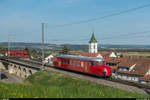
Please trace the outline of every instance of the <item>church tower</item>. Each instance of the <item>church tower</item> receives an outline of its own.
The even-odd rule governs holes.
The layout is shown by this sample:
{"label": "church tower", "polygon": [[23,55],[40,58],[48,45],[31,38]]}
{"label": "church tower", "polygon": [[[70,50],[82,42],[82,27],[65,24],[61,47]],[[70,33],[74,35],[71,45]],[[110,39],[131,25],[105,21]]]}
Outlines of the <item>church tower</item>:
{"label": "church tower", "polygon": [[97,53],[98,52],[97,43],[98,43],[96,39],[95,40],[94,31],[92,34],[91,40],[89,42],[89,53]]}

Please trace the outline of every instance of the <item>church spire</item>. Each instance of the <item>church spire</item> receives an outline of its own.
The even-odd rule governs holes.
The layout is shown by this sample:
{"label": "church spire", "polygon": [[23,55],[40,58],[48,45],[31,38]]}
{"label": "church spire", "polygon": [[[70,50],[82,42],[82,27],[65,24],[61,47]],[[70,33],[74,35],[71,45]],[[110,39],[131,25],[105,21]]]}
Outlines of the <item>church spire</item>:
{"label": "church spire", "polygon": [[89,42],[89,53],[97,53],[98,52],[97,41],[95,38],[94,33],[93,31],[91,39]]}
{"label": "church spire", "polygon": [[94,32],[92,34],[91,41],[90,39],[89,43],[97,43],[97,40],[95,39]]}

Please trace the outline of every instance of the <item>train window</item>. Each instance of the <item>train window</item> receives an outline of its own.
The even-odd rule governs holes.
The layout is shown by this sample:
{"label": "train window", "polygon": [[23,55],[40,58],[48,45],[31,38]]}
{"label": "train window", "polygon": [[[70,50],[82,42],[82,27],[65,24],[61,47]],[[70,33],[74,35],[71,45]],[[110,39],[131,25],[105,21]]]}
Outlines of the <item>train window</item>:
{"label": "train window", "polygon": [[84,67],[83,62],[82,60],[81,63],[81,67]]}
{"label": "train window", "polygon": [[80,66],[80,61],[77,61],[77,66]]}
{"label": "train window", "polygon": [[67,60],[67,64],[69,64],[69,60]]}
{"label": "train window", "polygon": [[90,62],[90,64],[89,62],[90,66],[95,64],[93,63],[95,62]]}
{"label": "train window", "polygon": [[94,65],[103,65],[103,62],[92,62],[89,64]]}
{"label": "train window", "polygon": [[73,61],[73,65],[76,65],[76,61]]}
{"label": "train window", "polygon": [[100,62],[100,65],[104,64],[102,63],[104,62]]}
{"label": "train window", "polygon": [[72,60],[70,60],[70,65],[72,65]]}
{"label": "train window", "polygon": [[21,56],[21,53],[17,53],[18,56]]}
{"label": "train window", "polygon": [[94,65],[99,65],[99,62],[94,62]]}
{"label": "train window", "polygon": [[10,54],[10,56],[16,56],[14,54]]}
{"label": "train window", "polygon": [[64,60],[64,64],[66,64],[66,60]]}

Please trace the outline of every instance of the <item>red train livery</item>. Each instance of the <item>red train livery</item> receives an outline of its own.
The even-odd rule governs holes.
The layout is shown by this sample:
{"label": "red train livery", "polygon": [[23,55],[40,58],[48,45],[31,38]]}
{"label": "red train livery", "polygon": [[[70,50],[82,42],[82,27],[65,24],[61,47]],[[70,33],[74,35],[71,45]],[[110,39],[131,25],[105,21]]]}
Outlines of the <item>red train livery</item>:
{"label": "red train livery", "polygon": [[54,66],[57,67],[61,67],[61,68],[73,70],[82,72],[96,75],[101,76],[110,76],[112,75],[112,71],[110,67],[108,66],[106,66],[106,64],[105,60],[101,58],[91,57],[80,56],[64,55],[59,55],[58,57],[57,55],[57,60],[53,62]]}
{"label": "red train livery", "polygon": [[29,58],[29,55],[27,51],[25,50],[12,50],[8,51],[10,52],[6,51],[6,56],[10,57],[21,58]]}

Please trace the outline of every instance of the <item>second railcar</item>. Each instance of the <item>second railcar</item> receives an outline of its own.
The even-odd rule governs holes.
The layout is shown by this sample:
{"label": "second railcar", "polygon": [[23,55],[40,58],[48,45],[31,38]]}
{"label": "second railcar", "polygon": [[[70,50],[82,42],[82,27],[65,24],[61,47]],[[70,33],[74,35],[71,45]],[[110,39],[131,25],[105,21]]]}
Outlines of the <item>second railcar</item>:
{"label": "second railcar", "polygon": [[58,57],[57,55],[57,60],[53,62],[54,66],[63,68],[73,70],[82,72],[96,75],[103,76],[110,76],[112,75],[112,71],[110,67],[106,65],[106,63],[104,59],[102,58],[90,57],[80,56],[64,55],[59,55]]}

